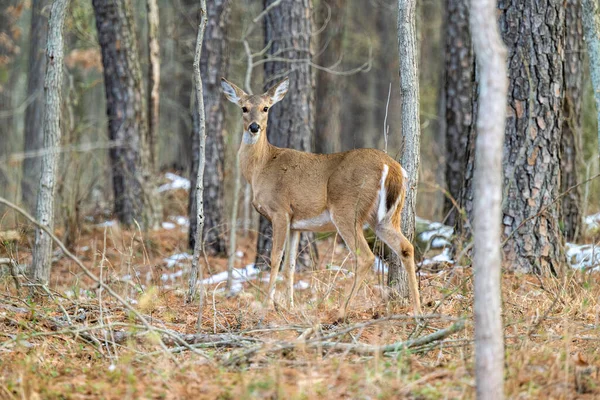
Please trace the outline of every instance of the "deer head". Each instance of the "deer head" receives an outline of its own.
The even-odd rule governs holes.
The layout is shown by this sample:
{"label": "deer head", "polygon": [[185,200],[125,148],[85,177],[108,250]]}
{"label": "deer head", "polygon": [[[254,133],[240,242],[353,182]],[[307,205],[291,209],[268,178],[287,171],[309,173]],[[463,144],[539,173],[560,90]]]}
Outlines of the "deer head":
{"label": "deer head", "polygon": [[268,112],[272,106],[284,98],[289,88],[289,81],[287,78],[275,85],[262,95],[249,95],[237,86],[223,78],[221,80],[222,90],[227,99],[233,103],[239,106],[243,114],[243,127],[244,131],[243,140],[245,144],[253,144],[257,142],[261,134],[266,134],[266,130],[268,118]]}

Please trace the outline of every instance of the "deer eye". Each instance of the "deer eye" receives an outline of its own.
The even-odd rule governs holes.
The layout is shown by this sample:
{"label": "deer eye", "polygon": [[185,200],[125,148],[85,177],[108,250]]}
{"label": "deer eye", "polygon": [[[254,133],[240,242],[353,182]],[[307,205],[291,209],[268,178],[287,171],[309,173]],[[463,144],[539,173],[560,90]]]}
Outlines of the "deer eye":
{"label": "deer eye", "polygon": [[268,107],[264,107],[263,110],[263,112],[267,112],[268,111]]}
{"label": "deer eye", "polygon": [[247,113],[248,111],[247,107],[242,107],[242,109],[243,113]]}

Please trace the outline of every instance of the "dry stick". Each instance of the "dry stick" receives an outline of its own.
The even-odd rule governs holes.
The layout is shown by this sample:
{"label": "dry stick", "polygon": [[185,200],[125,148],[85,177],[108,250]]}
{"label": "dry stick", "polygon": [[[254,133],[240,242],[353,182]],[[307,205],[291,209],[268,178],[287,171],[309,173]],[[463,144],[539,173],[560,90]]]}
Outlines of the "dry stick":
{"label": "dry stick", "polygon": [[[370,355],[390,353],[422,346],[445,338],[465,328],[465,321],[461,319],[457,321],[447,328],[439,330],[428,335],[415,339],[379,346],[375,345],[332,342],[315,341],[306,343],[296,342],[291,343],[287,342],[276,343],[274,348],[266,350],[266,355],[299,347],[319,348],[337,350],[355,353],[361,355]],[[265,345],[259,345],[244,351],[237,355],[231,357],[225,361],[225,365],[235,365],[247,359],[262,349]]]}
{"label": "dry stick", "polygon": [[384,139],[384,152],[387,153],[388,148],[388,144],[389,126],[387,123],[388,117],[388,113],[390,101],[392,85],[390,81],[389,87],[386,105],[385,112],[383,131]]}
{"label": "dry stick", "polygon": [[[0,197],[0,203],[18,212],[37,227],[43,230],[56,244],[66,256],[70,259],[91,279],[101,288],[107,291],[112,296],[136,317],[141,321],[145,328],[151,331],[156,331],[160,332],[163,331],[154,327],[134,308],[124,299],[109,286],[103,282],[92,272],[73,254],[65,246],[55,235],[51,230],[36,220],[25,210],[2,197]],[[159,343],[164,352],[170,354],[162,339]],[[207,359],[211,359],[205,354],[197,351],[197,354],[201,355]],[[168,335],[176,337],[171,333]],[[174,358],[173,361],[177,362]]]}
{"label": "dry stick", "polygon": [[[201,55],[203,43],[204,34],[207,23],[206,0],[201,0],[200,23],[197,38],[193,68],[194,68],[194,74],[196,105],[196,112],[199,118],[199,157],[196,188],[197,220],[197,230],[190,275],[189,282],[189,289],[187,299],[188,304],[193,301],[196,291],[197,281],[199,276],[202,287],[202,268],[198,267],[200,254],[203,248],[202,243],[204,223],[203,197],[204,183],[205,157],[206,128],[202,80],[200,68]],[[197,325],[197,329],[200,330],[202,319],[202,313],[204,304],[204,290],[201,286]]]}

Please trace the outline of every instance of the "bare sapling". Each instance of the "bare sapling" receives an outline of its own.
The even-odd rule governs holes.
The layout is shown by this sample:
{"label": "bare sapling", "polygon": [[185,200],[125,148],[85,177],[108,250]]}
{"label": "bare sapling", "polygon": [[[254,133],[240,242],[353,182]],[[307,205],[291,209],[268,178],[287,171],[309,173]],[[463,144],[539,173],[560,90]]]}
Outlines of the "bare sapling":
{"label": "bare sapling", "polygon": [[406,193],[406,175],[400,164],[382,151],[374,149],[360,149],[334,154],[314,154],[271,145],[267,138],[267,122],[270,109],[283,99],[289,89],[289,82],[286,78],[261,95],[250,95],[226,79],[222,79],[223,91],[228,100],[237,105],[242,111],[243,131],[239,153],[242,174],[252,187],[254,208],[271,222],[273,229],[273,246],[271,252],[271,272],[267,295],[268,304],[273,305],[275,298],[275,286],[285,247],[290,249],[286,257],[289,262],[285,272],[289,304],[293,307],[293,283],[297,248],[300,232],[338,232],[356,258],[357,265],[356,282],[339,311],[339,317],[345,319],[348,307],[375,261],[375,257],[368,245],[363,232],[363,225],[369,224],[380,239],[388,245],[400,258],[407,271],[412,303],[415,314],[421,314],[421,309],[415,267],[413,246],[400,230],[402,210]]}

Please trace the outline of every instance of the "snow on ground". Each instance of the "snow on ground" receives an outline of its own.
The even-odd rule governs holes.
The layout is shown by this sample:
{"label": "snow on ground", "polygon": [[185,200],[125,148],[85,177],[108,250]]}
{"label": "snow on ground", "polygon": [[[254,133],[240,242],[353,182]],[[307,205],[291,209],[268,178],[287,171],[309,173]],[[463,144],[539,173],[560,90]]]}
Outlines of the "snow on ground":
{"label": "snow on ground", "polygon": [[586,270],[600,271],[600,246],[589,244],[580,245],[576,244],[566,243],[567,255],[568,262],[571,264],[572,268]]}
{"label": "snow on ground", "polygon": [[443,248],[450,245],[450,240],[454,232],[453,228],[438,222],[434,222],[430,221],[417,217],[418,223],[427,225],[427,229],[419,234],[419,239],[424,242],[429,243],[431,240],[430,249],[438,249]]}
{"label": "snow on ground", "polygon": [[593,231],[600,230],[600,213],[599,213],[585,217],[584,221],[585,225],[585,230],[589,232]]}
{"label": "snow on ground", "polygon": [[170,190],[180,189],[189,190],[191,185],[190,180],[169,172],[164,175],[170,182],[163,185],[158,188],[158,192],[162,192]]}
{"label": "snow on ground", "polygon": [[184,262],[192,259],[192,255],[191,255],[187,253],[177,253],[179,254],[174,254],[162,260],[167,264],[168,269],[169,268],[173,268],[175,266],[183,266],[188,263]]}

